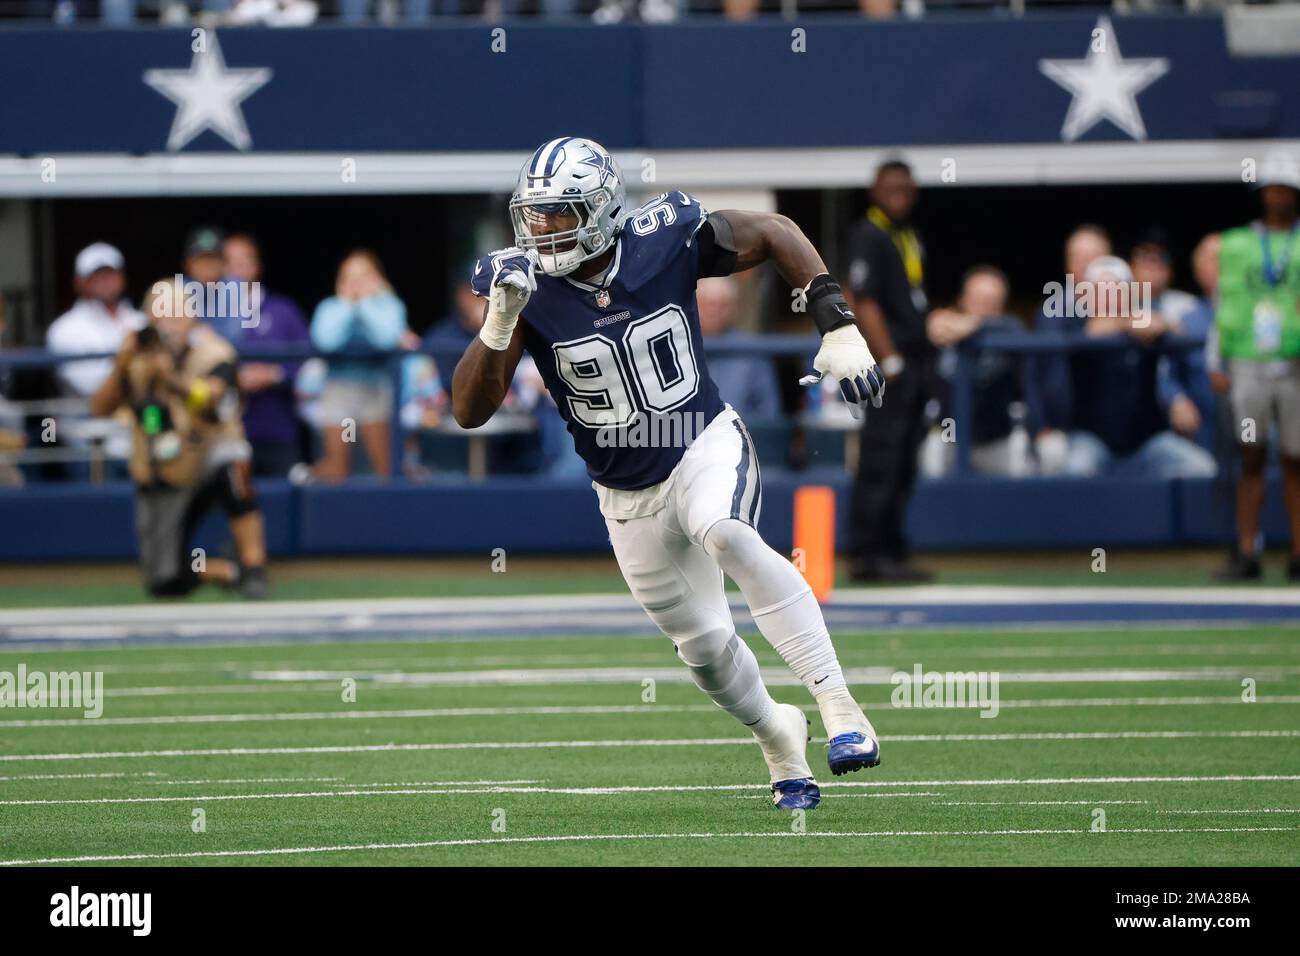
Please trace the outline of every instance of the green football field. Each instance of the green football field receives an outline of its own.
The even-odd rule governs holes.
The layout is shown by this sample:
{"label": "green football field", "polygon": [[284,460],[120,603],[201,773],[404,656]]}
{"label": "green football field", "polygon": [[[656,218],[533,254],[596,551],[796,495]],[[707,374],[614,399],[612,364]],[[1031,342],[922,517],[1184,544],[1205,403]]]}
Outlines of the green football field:
{"label": "green football field", "polygon": [[[1283,865],[1300,861],[1300,644],[1295,627],[1263,624],[1220,628],[968,629],[835,634],[841,658],[882,739],[882,765],[837,779],[825,771],[823,731],[810,699],[759,636],[749,637],[778,699],[805,705],[814,721],[810,758],[824,789],[823,805],[802,817],[772,808],[758,748],[690,684],[662,637],[545,635],[520,638],[347,640],[47,649],[0,647],[0,671],[103,671],[106,692],[102,717],[88,720],[69,710],[0,710],[0,863],[247,865],[814,864]],[[971,708],[892,707],[889,673],[924,670],[998,672],[1000,710],[990,719]],[[1255,688],[1254,702],[1243,701],[1243,680]]]}

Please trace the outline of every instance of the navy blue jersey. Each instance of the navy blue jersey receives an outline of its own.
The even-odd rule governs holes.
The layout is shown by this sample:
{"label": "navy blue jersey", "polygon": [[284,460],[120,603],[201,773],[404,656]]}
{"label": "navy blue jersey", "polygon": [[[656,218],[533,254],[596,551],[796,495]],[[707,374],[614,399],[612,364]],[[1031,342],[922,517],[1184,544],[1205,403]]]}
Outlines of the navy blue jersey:
{"label": "navy blue jersey", "polygon": [[[708,215],[698,201],[683,192],[664,193],[629,214],[616,241],[613,263],[602,285],[536,273],[537,285],[521,316],[524,346],[534,360],[594,481],[611,488],[632,490],[652,486],[668,477],[690,443],[724,407],[706,367],[694,292],[701,267],[696,234]],[[519,253],[511,248],[479,259],[472,282],[477,295],[489,295],[495,258]]]}

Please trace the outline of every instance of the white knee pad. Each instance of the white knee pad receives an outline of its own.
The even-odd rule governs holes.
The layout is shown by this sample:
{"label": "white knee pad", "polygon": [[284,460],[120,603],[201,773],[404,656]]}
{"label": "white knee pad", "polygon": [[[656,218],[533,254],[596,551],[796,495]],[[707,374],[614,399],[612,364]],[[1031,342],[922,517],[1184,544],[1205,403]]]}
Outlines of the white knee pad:
{"label": "white knee pad", "polygon": [[712,661],[701,664],[690,664],[688,669],[695,684],[720,707],[746,725],[751,727],[771,714],[773,703],[762,682],[758,663],[752,652],[740,638],[733,633]]}
{"label": "white knee pad", "polygon": [[757,531],[749,525],[737,519],[728,518],[717,521],[706,533],[703,540],[704,548],[725,570],[728,563],[737,560],[751,559],[758,549],[767,550],[767,546]]}
{"label": "white knee pad", "polygon": [[735,635],[734,624],[730,619],[724,619],[703,609],[696,609],[691,621],[677,621],[669,632],[679,657],[683,662],[692,667],[711,665],[719,658]]}

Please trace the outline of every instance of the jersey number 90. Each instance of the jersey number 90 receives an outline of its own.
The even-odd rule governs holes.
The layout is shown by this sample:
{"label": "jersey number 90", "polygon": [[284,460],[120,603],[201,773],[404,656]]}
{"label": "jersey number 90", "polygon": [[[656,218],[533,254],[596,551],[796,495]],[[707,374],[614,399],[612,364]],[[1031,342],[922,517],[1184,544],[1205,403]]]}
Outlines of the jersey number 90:
{"label": "jersey number 90", "polygon": [[590,428],[622,427],[631,424],[638,412],[662,413],[678,407],[696,395],[700,382],[700,373],[692,346],[690,328],[683,310],[671,304],[657,312],[627,324],[622,335],[624,360],[612,339],[600,334],[553,345],[558,375],[573,393],[566,398],[573,419]]}

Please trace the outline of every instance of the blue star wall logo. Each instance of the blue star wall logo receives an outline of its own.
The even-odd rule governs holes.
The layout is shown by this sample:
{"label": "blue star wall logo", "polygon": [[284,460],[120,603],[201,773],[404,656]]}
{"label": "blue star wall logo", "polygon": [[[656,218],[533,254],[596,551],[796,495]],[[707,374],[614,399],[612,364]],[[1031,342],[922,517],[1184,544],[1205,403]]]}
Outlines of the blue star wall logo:
{"label": "blue star wall logo", "polygon": [[1165,58],[1123,58],[1114,30],[1108,17],[1102,16],[1094,29],[1086,58],[1081,60],[1043,59],[1039,61],[1039,71],[1073,95],[1061,132],[1063,141],[1074,142],[1103,120],[1108,120],[1134,140],[1146,140],[1147,134],[1137,102],[1137,95],[1169,71],[1169,60]]}
{"label": "blue star wall logo", "polygon": [[252,141],[240,104],[273,78],[271,68],[227,68],[215,32],[209,32],[206,49],[194,52],[189,69],[152,69],[145,72],[143,81],[155,90],[175,103],[177,108],[166,145],[169,151],[179,151],[204,131],[211,131],[241,151],[251,149]]}

